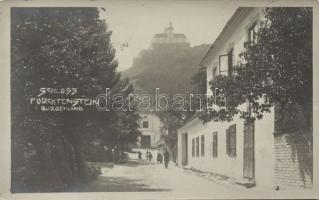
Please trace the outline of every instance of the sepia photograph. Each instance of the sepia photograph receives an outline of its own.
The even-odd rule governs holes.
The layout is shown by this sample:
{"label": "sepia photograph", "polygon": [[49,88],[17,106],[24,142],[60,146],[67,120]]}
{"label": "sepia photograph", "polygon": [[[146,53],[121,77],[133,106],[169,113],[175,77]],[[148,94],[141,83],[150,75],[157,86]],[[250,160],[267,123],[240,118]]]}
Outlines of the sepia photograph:
{"label": "sepia photograph", "polygon": [[318,198],[318,137],[316,73],[315,65],[318,61],[318,1],[281,1],[261,1],[258,6],[249,1],[220,1],[214,0],[192,1],[163,1],[149,0],[111,1],[54,1],[46,3],[39,1],[24,1],[0,2],[0,25],[6,24],[7,30],[0,30],[7,54],[0,54],[9,61],[0,63],[7,69],[1,76],[1,93],[6,94],[0,104],[8,120],[8,140],[2,142],[8,149],[8,183],[10,199],[14,199],[16,195],[49,194],[103,195],[114,194],[123,199],[183,199],[262,198],[300,198],[293,193],[312,198]]}

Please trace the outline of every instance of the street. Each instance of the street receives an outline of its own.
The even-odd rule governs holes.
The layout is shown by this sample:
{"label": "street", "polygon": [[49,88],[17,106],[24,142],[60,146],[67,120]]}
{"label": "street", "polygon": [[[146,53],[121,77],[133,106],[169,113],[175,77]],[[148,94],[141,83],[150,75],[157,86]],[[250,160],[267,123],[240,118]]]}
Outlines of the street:
{"label": "street", "polygon": [[152,163],[147,162],[143,153],[143,160],[138,160],[137,154],[129,154],[129,159],[127,163],[123,164],[115,164],[113,168],[102,168],[102,173],[95,182],[92,182],[85,190],[93,192],[147,192],[166,192],[183,193],[188,192],[193,193],[201,193],[205,194],[210,193],[216,194],[217,193],[227,193],[231,191],[236,191],[246,189],[241,186],[229,184],[223,184],[205,178],[178,167],[177,168],[173,162],[170,162],[168,168],[166,169],[163,164],[156,164],[156,152],[153,152],[153,158]]}

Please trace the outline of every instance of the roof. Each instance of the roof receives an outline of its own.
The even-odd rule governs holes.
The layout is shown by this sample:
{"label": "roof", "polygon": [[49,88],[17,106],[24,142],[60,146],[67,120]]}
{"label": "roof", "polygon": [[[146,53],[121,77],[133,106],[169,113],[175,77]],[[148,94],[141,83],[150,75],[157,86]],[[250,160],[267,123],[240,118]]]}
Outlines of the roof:
{"label": "roof", "polygon": [[175,36],[173,37],[186,38],[185,34],[181,33],[177,33],[173,35]]}
{"label": "roof", "polygon": [[162,38],[167,37],[167,34],[163,33],[158,33],[160,34],[156,34],[155,33],[154,38]]}

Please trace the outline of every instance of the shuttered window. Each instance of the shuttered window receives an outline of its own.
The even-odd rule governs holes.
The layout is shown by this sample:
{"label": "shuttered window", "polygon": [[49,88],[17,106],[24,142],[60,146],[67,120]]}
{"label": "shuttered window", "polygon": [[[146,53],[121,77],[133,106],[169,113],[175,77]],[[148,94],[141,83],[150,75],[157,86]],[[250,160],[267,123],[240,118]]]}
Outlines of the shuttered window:
{"label": "shuttered window", "polygon": [[204,156],[205,154],[205,136],[203,135],[201,135],[201,156]]}
{"label": "shuttered window", "polygon": [[196,140],[196,157],[200,156],[199,155],[199,137],[197,137]]}
{"label": "shuttered window", "polygon": [[217,157],[218,152],[216,151],[218,151],[218,147],[217,144],[218,146],[218,141],[217,132],[213,132],[213,140],[212,155],[213,157]]}
{"label": "shuttered window", "polygon": [[232,157],[236,157],[236,125],[234,125],[236,124],[232,125],[227,129],[226,130],[226,152],[228,156]]}
{"label": "shuttered window", "polygon": [[196,156],[195,155],[195,140],[193,137],[192,142],[192,157]]}

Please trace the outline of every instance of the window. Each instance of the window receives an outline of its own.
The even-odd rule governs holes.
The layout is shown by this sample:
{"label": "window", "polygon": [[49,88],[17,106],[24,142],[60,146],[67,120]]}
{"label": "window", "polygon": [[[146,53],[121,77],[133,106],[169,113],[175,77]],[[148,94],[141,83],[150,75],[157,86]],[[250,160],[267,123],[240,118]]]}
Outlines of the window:
{"label": "window", "polygon": [[204,156],[205,154],[205,136],[203,135],[201,135],[201,156]]}
{"label": "window", "polygon": [[200,156],[199,155],[199,137],[197,137],[196,140],[196,157]]}
{"label": "window", "polygon": [[225,75],[225,77],[228,73],[228,54],[224,54],[226,55],[219,55],[219,75]]}
{"label": "window", "polygon": [[193,137],[192,142],[192,157],[195,157],[195,140]]}
{"label": "window", "polygon": [[149,126],[149,125],[148,121],[143,121],[142,127],[144,128],[148,128]]}
{"label": "window", "polygon": [[255,44],[257,43],[257,23],[254,23],[248,30],[248,39],[250,43]]}
{"label": "window", "polygon": [[233,66],[233,48],[231,49],[226,53],[228,54],[220,55],[219,56],[219,75],[225,75],[223,76],[231,75],[231,73]]}
{"label": "window", "polygon": [[236,125],[234,125],[236,124],[232,125],[227,129],[226,130],[226,152],[229,157],[236,157]]}
{"label": "window", "polygon": [[213,140],[212,155],[213,157],[217,157],[218,146],[216,145],[218,145],[217,138],[218,140],[217,135],[218,133],[217,132],[213,132]]}

